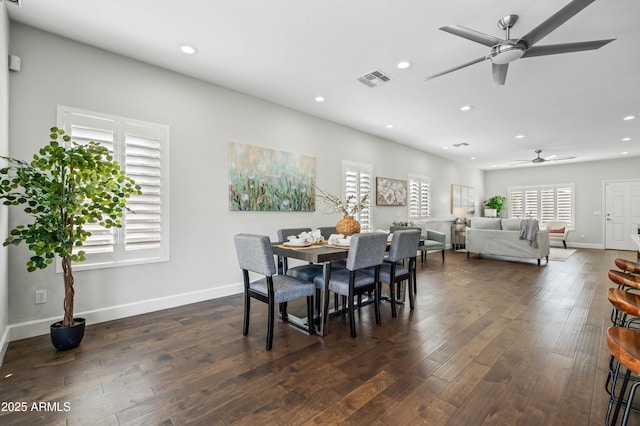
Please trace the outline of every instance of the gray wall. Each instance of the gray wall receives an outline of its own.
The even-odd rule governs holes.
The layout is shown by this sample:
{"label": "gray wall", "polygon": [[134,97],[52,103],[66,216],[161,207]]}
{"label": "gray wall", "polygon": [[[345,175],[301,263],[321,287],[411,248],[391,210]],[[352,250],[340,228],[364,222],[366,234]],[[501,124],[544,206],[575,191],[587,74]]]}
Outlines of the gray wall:
{"label": "gray wall", "polygon": [[[637,157],[617,160],[599,161],[593,162],[557,164],[504,170],[489,171],[485,173],[485,193],[489,197],[493,195],[500,195],[507,196],[507,186],[567,183],[575,183],[575,213],[576,229],[569,234],[568,244],[577,247],[604,248],[604,228],[605,224],[604,181],[640,179],[640,162]],[[593,214],[597,211],[603,212],[601,216]],[[584,239],[579,238],[584,234]]]}
{"label": "gray wall", "polygon": [[[9,111],[8,107],[9,101],[9,75],[7,59],[9,52],[9,23],[7,14],[4,3],[0,3],[0,155],[7,155],[8,151],[8,133]],[[4,356],[9,341],[8,324],[8,263],[7,250],[1,249],[0,252],[0,364]],[[0,205],[0,241],[4,241],[7,235],[7,219],[8,213],[5,206]]]}
{"label": "gray wall", "polygon": [[[239,273],[231,236],[239,232],[261,233],[275,238],[277,228],[334,225],[340,217],[321,213],[229,212],[228,207],[227,180],[228,142],[232,141],[316,156],[317,186],[335,194],[341,194],[341,165],[343,159],[373,164],[375,176],[403,179],[410,173],[432,176],[434,226],[448,231],[450,222],[450,185],[454,183],[478,188],[478,199],[482,199],[483,173],[478,170],[464,170],[459,164],[229,90],[43,32],[20,24],[11,23],[11,51],[22,57],[22,72],[10,74],[11,95],[10,154],[19,158],[27,158],[48,140],[48,128],[55,124],[57,104],[166,124],[171,128],[171,261],[162,263],[77,272],[75,276],[76,292],[76,314],[83,314],[90,323],[241,292]],[[9,320],[12,340],[48,332],[48,324],[61,316],[62,277],[51,268],[27,274],[24,264],[29,252],[23,247],[10,247],[9,252]],[[394,220],[406,218],[406,209],[399,207],[374,207],[374,228],[386,228]],[[49,303],[34,305],[34,290],[48,289]],[[9,220],[13,227],[24,219],[20,212],[12,210]]]}

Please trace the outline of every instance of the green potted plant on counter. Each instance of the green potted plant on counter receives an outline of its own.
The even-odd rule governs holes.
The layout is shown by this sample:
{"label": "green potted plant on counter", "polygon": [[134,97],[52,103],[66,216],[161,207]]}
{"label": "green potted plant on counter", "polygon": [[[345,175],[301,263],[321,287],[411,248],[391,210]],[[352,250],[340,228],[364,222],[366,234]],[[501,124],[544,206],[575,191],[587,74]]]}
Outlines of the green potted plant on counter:
{"label": "green potted plant on counter", "polygon": [[[499,217],[500,212],[503,210],[506,202],[506,198],[499,195],[495,195],[487,200],[485,203],[485,216],[495,217]],[[492,210],[494,211],[487,211]]]}
{"label": "green potted plant on counter", "polygon": [[53,345],[60,350],[65,350],[79,345],[84,333],[85,322],[83,318],[74,318],[74,282],[72,263],[86,260],[85,252],[80,249],[91,233],[83,227],[88,224],[99,224],[106,228],[121,227],[121,218],[126,210],[126,201],[132,194],[141,194],[140,188],[125,173],[106,148],[93,141],[83,145],[73,142],[63,130],[53,127],[50,131],[50,142],[39,150],[30,163],[10,157],[1,157],[7,164],[0,166],[0,198],[4,205],[20,206],[33,221],[25,225],[19,225],[12,229],[3,244],[5,246],[25,243],[33,254],[26,263],[29,273],[53,264],[57,255],[61,260],[64,284],[64,315],[62,321],[52,324],[50,329]]}

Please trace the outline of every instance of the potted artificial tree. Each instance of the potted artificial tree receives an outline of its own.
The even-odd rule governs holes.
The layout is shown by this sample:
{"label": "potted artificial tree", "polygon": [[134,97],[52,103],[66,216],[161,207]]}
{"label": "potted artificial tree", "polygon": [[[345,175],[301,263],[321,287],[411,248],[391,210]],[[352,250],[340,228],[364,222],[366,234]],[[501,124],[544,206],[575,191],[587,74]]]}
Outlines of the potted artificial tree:
{"label": "potted artificial tree", "polygon": [[91,234],[83,225],[97,223],[107,228],[121,226],[121,219],[126,209],[126,200],[133,194],[141,194],[140,188],[125,173],[106,148],[92,141],[82,145],[71,141],[63,130],[53,127],[50,132],[50,143],[39,150],[30,163],[9,157],[2,157],[8,165],[0,167],[0,197],[5,205],[22,206],[25,213],[33,219],[32,223],[17,226],[11,230],[3,245],[17,245],[24,242],[34,254],[26,263],[29,272],[45,268],[53,263],[56,256],[61,259],[65,292],[63,319],[50,327],[53,346],[62,351],[79,345],[84,333],[84,319],[74,317],[74,280],[71,263],[85,260],[85,253],[79,249]]}
{"label": "potted artificial tree", "polygon": [[[506,202],[506,198],[499,195],[495,195],[487,200],[485,203],[485,216],[492,216],[499,217],[500,212],[503,210]],[[494,210],[495,214],[488,214],[494,212],[490,212],[487,210]]]}

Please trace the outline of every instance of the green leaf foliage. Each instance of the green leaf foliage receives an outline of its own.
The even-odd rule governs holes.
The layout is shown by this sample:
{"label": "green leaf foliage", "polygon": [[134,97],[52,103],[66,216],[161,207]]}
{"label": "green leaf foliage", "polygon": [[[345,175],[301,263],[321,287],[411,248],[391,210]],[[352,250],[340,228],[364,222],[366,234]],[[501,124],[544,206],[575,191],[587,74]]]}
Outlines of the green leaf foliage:
{"label": "green leaf foliage", "polygon": [[30,162],[3,156],[8,166],[0,168],[0,199],[4,205],[19,206],[34,220],[30,223],[17,226],[11,230],[3,245],[27,244],[33,255],[26,264],[28,272],[50,266],[54,253],[63,258],[68,257],[75,262],[85,260],[83,252],[73,252],[73,248],[81,246],[90,234],[83,226],[92,223],[103,223],[105,227],[121,227],[120,218],[126,209],[126,201],[132,194],[141,194],[140,189],[113,160],[107,148],[93,142],[82,145],[72,142],[62,129],[50,128],[50,143],[38,150]]}

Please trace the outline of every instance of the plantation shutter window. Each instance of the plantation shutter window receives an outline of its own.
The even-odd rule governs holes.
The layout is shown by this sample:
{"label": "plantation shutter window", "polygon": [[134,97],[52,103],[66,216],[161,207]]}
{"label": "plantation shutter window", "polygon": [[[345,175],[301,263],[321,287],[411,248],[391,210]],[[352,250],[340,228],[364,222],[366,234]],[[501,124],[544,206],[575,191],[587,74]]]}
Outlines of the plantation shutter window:
{"label": "plantation shutter window", "polygon": [[372,165],[343,161],[343,187],[344,193],[343,198],[346,200],[349,196],[353,196],[355,200],[359,200],[367,194],[369,194],[369,197],[364,208],[353,217],[360,223],[361,228],[361,232],[372,230],[372,219],[371,202],[372,196],[371,192],[372,170]]}
{"label": "plantation shutter window", "polygon": [[426,218],[430,217],[430,195],[431,179],[428,177],[419,176],[410,174],[408,176],[408,187],[409,196],[408,207],[409,213],[408,215],[410,219]]}
{"label": "plantation shutter window", "polygon": [[508,207],[509,217],[514,219],[529,218],[534,218],[539,220],[541,225],[546,226],[546,222],[560,220],[568,224],[569,229],[573,229],[574,219],[574,184],[555,184],[553,185],[525,186],[526,187],[508,187]]}
{"label": "plantation shutter window", "polygon": [[59,127],[64,129],[73,141],[81,144],[94,141],[106,147],[128,176],[141,186],[142,195],[133,194],[127,201],[127,210],[123,216],[121,228],[104,228],[97,224],[84,226],[92,234],[80,249],[87,253],[87,260],[75,266],[76,269],[88,269],[126,264],[149,263],[169,260],[169,169],[168,165],[169,151],[169,130],[168,126],[65,107],[58,107]]}

